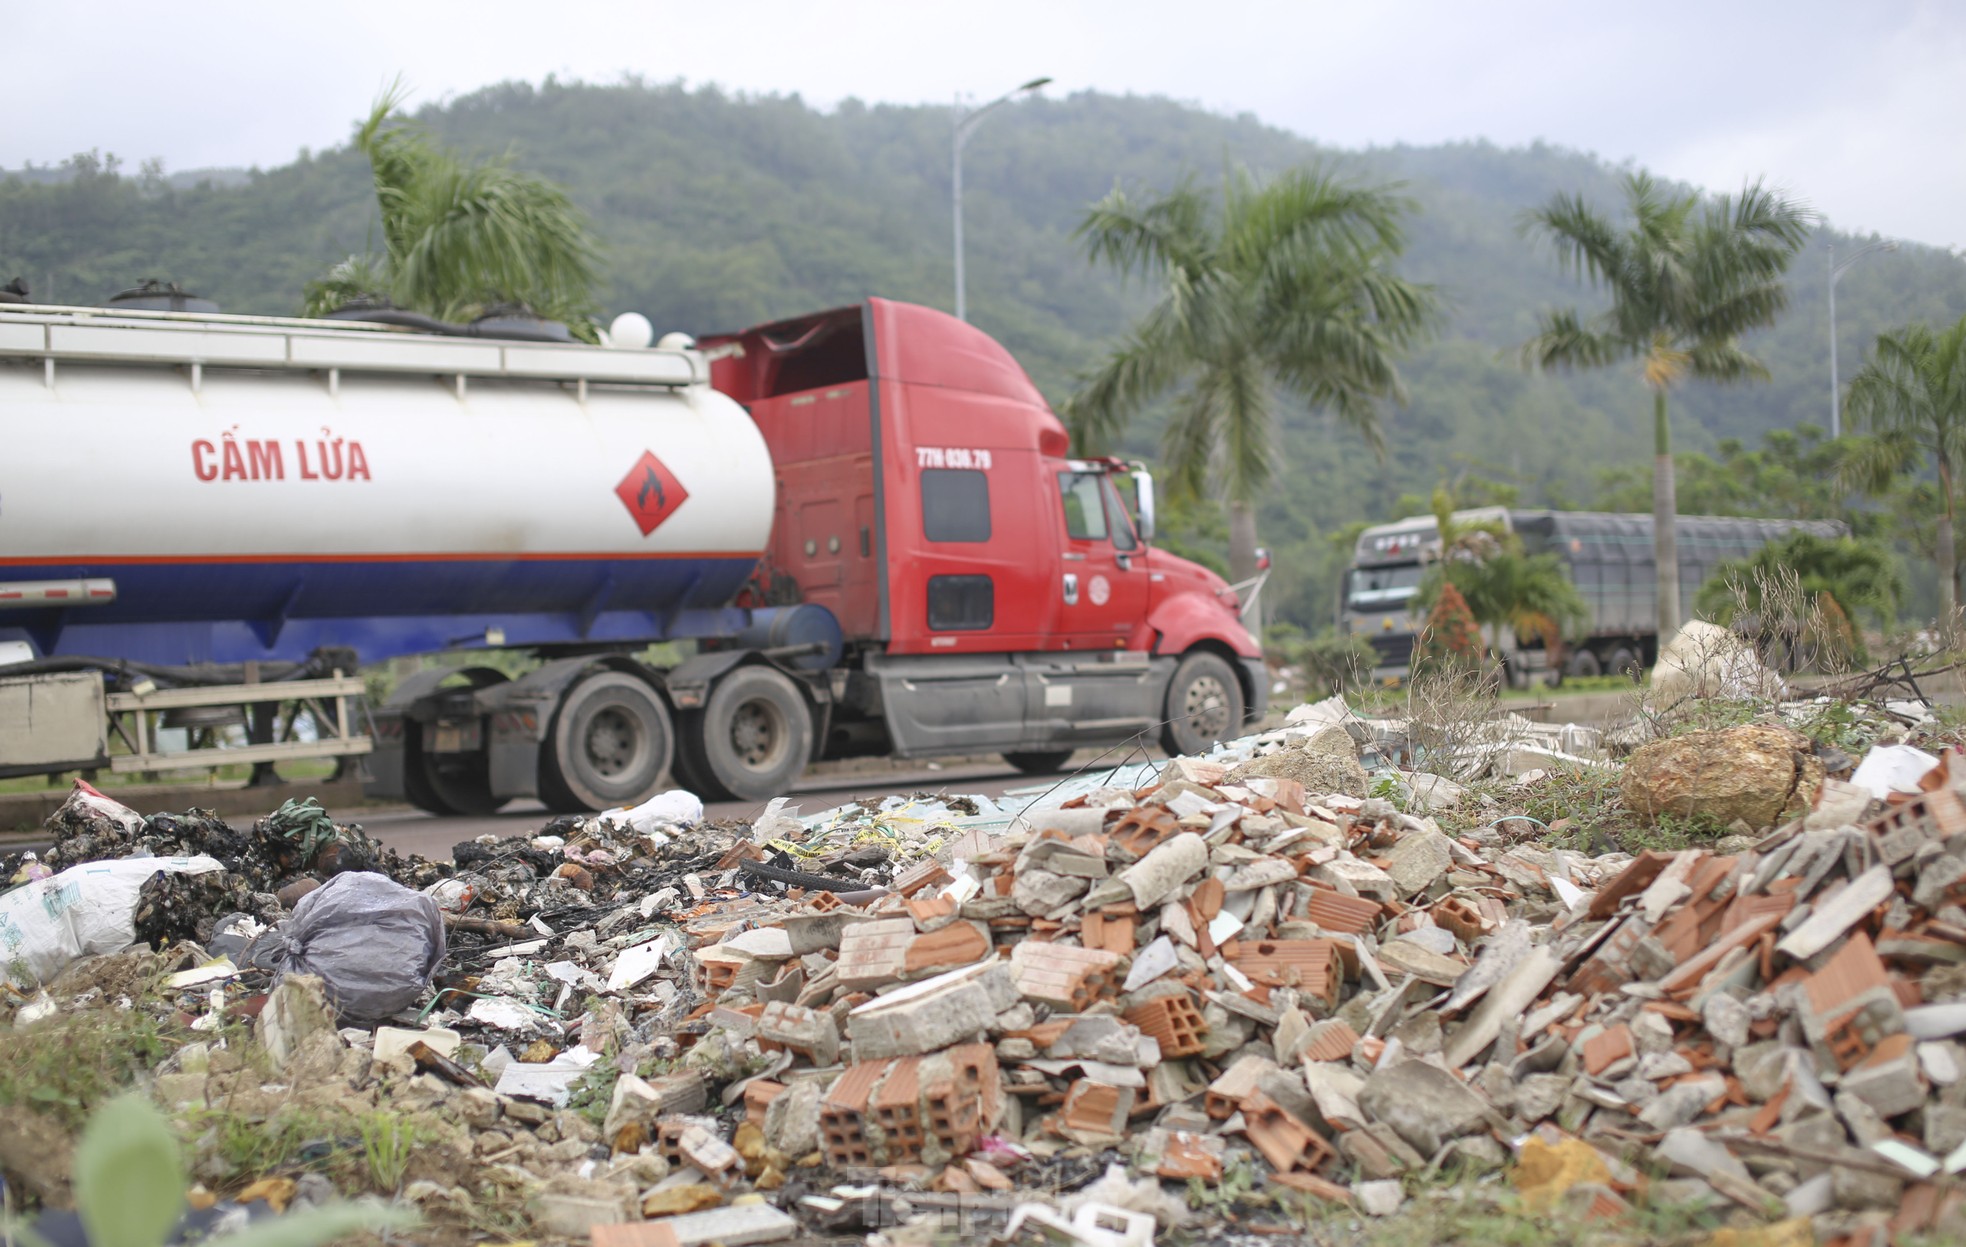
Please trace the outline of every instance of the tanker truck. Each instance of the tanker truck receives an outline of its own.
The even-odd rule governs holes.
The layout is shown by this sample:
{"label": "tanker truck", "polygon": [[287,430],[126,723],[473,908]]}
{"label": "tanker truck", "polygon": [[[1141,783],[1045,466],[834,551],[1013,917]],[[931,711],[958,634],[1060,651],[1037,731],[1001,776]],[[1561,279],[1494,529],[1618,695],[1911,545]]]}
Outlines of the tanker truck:
{"label": "tanker truck", "polygon": [[[398,312],[345,320],[276,319],[181,311],[0,304],[0,777],[93,767],[151,772],[212,759],[162,745],[169,722],[286,705],[286,734],[212,752],[217,761],[268,764],[299,756],[360,756],[368,791],[444,813],[484,813],[522,796],[568,812],[631,804],[673,778],[708,798],[762,799],[786,791],[810,761],[861,754],[919,757],[990,752],[1037,773],[1083,746],[1156,741],[1173,753],[1200,750],[1260,716],[1267,692],[1258,646],[1221,578],[1153,546],[1153,480],[1138,464],[1072,457],[1065,430],[1011,354],[978,329],[926,307],[876,299],[712,338],[590,347],[521,325],[448,326]],[[371,705],[357,670],[401,655],[461,655],[411,674]],[[527,663],[487,662],[491,651],[521,651]]]}

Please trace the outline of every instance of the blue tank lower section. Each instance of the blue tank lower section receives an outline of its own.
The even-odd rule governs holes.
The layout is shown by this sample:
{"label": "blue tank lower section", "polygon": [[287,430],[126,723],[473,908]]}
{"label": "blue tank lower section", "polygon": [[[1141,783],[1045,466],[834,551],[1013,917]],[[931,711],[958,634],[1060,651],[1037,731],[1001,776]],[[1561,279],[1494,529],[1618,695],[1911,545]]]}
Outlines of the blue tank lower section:
{"label": "blue tank lower section", "polygon": [[85,655],[173,665],[268,660],[300,660],[323,646],[352,648],[364,663],[412,653],[487,646],[487,632],[497,631],[507,646],[616,642],[627,643],[734,635],[751,624],[755,613],[727,607],[756,565],[751,557],[696,556],[658,559],[444,559],[263,562],[124,562],[0,567],[0,581],[107,577],[117,582],[117,600],[102,606],[0,613],[0,640],[27,640],[42,657]]}

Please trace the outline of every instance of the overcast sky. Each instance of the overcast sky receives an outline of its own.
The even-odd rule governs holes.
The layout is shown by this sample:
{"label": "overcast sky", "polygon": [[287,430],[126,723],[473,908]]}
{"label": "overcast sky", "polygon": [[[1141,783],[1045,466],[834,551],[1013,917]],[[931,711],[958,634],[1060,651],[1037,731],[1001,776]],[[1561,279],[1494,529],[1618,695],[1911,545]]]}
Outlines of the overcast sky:
{"label": "overcast sky", "polygon": [[0,0],[9,101],[0,136],[0,168],[52,162],[93,147],[136,162],[160,156],[170,169],[287,163],[300,148],[341,144],[382,85],[401,72],[422,104],[504,79],[616,81],[624,72],[753,92],[797,93],[821,107],[843,100],[944,103],[960,90],[985,100],[1035,75],[1053,76],[1052,94],[1083,90],[1166,95],[1222,112],[1243,113],[1341,147],[1483,138],[1508,146],[1546,139],[1723,191],[1759,174],[1803,198],[1839,227],[1953,247],[1965,245],[1966,3],[1911,0],[1712,0],[1619,4],[1530,0],[1425,3],[1124,0],[747,0],[737,4],[526,0],[252,3]]}

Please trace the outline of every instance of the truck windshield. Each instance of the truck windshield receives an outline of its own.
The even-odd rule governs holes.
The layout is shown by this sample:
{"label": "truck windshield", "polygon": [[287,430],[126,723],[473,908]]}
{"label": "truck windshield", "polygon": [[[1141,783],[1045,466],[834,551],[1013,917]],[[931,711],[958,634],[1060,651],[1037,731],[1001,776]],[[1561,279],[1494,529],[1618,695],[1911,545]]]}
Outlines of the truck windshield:
{"label": "truck windshield", "polygon": [[1364,610],[1381,609],[1402,604],[1411,598],[1422,577],[1423,570],[1418,563],[1355,569],[1351,572],[1347,603],[1351,608]]}

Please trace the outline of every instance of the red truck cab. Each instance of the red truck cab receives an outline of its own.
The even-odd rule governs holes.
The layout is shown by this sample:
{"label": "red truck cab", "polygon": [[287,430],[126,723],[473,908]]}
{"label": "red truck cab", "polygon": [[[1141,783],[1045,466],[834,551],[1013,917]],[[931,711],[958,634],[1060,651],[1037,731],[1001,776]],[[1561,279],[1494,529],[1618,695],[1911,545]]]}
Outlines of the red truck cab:
{"label": "red truck cab", "polygon": [[1081,745],[1158,740],[1171,751],[1192,753],[1260,718],[1267,692],[1260,652],[1220,576],[1152,547],[1151,479],[1139,481],[1140,515],[1124,506],[1115,480],[1142,471],[1117,461],[1072,459],[1065,429],[1010,353],[984,333],[935,309],[871,298],[864,303],[706,339],[714,386],[746,406],[769,447],[777,477],[776,513],[769,547],[739,605],[822,605],[839,620],[846,654],[831,674],[831,710],[818,757],[879,750],[905,756],[996,751],[1031,769],[1050,767]]}

